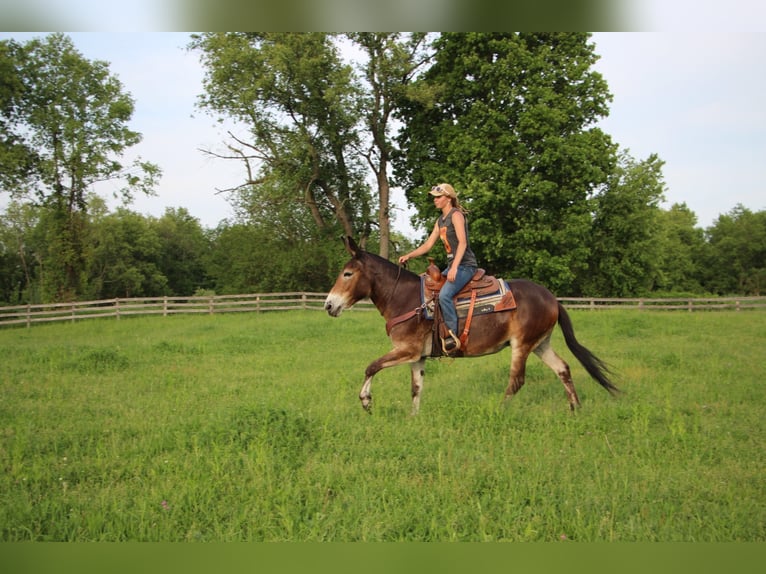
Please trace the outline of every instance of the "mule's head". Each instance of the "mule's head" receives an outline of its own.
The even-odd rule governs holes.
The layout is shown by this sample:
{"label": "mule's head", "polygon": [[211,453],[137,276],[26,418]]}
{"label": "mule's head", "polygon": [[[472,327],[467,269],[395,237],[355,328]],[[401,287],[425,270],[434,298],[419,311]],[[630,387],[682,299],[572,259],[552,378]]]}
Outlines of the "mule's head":
{"label": "mule's head", "polygon": [[371,282],[365,264],[365,252],[359,248],[351,237],[345,237],[344,242],[347,250],[353,256],[345,265],[338,276],[334,285],[326,299],[324,307],[328,314],[334,317],[339,316],[343,310],[351,307],[360,300],[370,296],[372,288]]}

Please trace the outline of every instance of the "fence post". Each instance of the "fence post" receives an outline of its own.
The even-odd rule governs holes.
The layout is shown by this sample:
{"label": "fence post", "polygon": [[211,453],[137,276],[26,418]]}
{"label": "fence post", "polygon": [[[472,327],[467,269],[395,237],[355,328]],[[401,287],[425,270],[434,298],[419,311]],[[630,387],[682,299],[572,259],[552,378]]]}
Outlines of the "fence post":
{"label": "fence post", "polygon": [[28,304],[27,307],[26,320],[26,324],[27,328],[31,328],[31,304]]}
{"label": "fence post", "polygon": [[690,300],[688,300],[688,311],[691,312],[693,311],[693,302],[690,298]]}
{"label": "fence post", "polygon": [[213,298],[212,295],[209,299],[209,305],[208,307],[209,313],[211,316],[214,312],[214,305]]}
{"label": "fence post", "polygon": [[168,312],[168,309],[167,296],[164,296],[163,299],[163,317],[166,317]]}
{"label": "fence post", "polygon": [[307,308],[307,296],[305,292],[301,294],[302,308],[304,310],[308,309]]}
{"label": "fence post", "polygon": [[117,320],[121,320],[120,306],[120,302],[119,298],[115,298],[115,315]]}
{"label": "fence post", "polygon": [[71,322],[74,323],[75,321],[75,305],[74,301],[71,305]]}
{"label": "fence post", "polygon": [[256,295],[256,312],[260,313],[261,310],[260,305],[260,295]]}

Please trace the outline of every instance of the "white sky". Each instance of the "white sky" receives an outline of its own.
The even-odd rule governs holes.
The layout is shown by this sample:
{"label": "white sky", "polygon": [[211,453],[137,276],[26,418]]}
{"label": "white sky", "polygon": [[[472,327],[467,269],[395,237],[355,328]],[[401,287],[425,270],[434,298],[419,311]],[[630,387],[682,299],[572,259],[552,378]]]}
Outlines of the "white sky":
{"label": "white sky", "polygon": [[[719,215],[730,211],[738,202],[755,211],[766,209],[766,69],[766,33],[723,31],[692,31],[596,33],[592,36],[601,59],[595,68],[603,74],[614,97],[609,117],[599,125],[637,160],[656,152],[665,163],[666,206],[684,201],[698,217],[698,226],[709,227]],[[105,60],[137,103],[131,127],[143,134],[143,142],[131,149],[145,160],[159,164],[164,173],[155,198],[138,197],[131,207],[138,212],[160,216],[166,207],[185,207],[208,228],[233,215],[225,198],[214,191],[236,185],[243,176],[238,163],[212,159],[199,152],[199,147],[222,151],[226,132],[210,117],[194,108],[203,73],[196,54],[185,51],[190,35],[181,32],[113,33],[70,33],[76,48],[88,59]],[[403,193],[394,195],[398,218],[394,227],[411,235]],[[0,33],[0,38],[16,37],[23,42],[38,34]],[[0,196],[0,206],[4,206],[7,198]],[[708,6],[698,0],[694,6]]]}
{"label": "white sky", "polygon": [[754,211],[766,209],[766,70],[762,60],[766,54],[766,33],[687,32],[662,32],[658,33],[617,33],[595,34],[596,52],[602,56],[596,68],[604,76],[614,97],[609,117],[600,123],[601,127],[635,158],[642,159],[655,152],[664,162],[667,205],[684,202],[697,214],[699,226],[709,227],[720,214],[730,211],[738,202]]}

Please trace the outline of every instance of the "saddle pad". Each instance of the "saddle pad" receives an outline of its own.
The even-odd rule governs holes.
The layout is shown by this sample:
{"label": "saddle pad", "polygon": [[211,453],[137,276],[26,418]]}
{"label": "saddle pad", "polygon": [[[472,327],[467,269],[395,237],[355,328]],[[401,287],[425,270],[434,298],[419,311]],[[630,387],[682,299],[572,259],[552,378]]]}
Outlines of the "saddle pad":
{"label": "saddle pad", "polygon": [[[514,298],[509,286],[505,280],[499,279],[499,289],[493,293],[477,296],[474,306],[474,315],[490,313],[497,311],[511,310],[516,307]],[[456,310],[459,318],[465,318],[468,314],[470,306],[470,295],[469,297],[456,299]],[[429,300],[424,308],[424,317],[429,320],[433,319],[433,315],[435,300]],[[425,279],[421,277],[421,303],[426,303],[426,296]]]}

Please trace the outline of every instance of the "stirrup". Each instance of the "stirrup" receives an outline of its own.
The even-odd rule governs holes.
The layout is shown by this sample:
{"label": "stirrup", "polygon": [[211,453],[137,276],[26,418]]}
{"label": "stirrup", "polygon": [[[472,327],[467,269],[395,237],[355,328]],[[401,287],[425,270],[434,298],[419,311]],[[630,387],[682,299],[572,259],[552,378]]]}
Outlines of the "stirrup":
{"label": "stirrup", "polygon": [[445,354],[449,355],[456,352],[461,349],[461,344],[459,339],[452,330],[449,330],[449,333],[447,337],[441,339],[442,345],[442,349]]}

